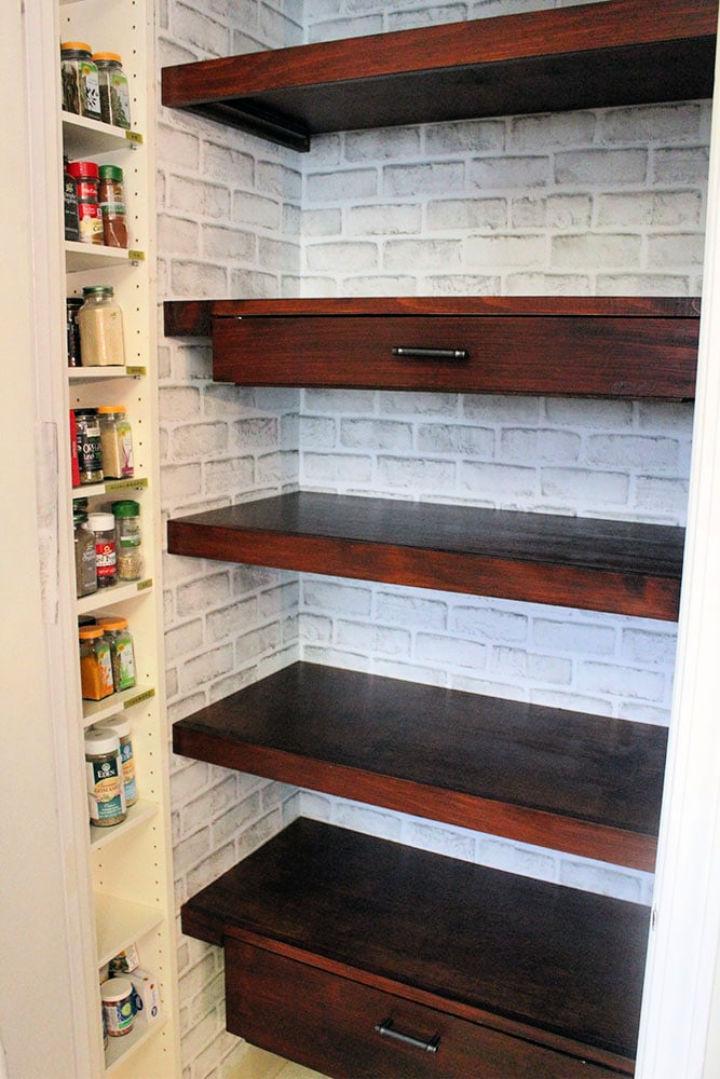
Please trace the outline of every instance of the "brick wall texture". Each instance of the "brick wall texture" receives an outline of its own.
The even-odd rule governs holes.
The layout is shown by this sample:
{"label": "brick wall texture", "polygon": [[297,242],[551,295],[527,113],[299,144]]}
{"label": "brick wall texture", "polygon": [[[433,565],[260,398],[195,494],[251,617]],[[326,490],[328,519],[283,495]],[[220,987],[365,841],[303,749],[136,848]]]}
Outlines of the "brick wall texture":
{"label": "brick wall texture", "polygon": [[[315,138],[310,154],[299,155],[223,127],[158,107],[158,213],[160,298],[287,295],[500,294],[691,295],[701,290],[709,111],[706,103],[693,102],[356,132]],[[296,488],[669,523],[684,520],[692,426],[692,407],[661,403],[335,391],[250,390],[212,384],[208,343],[160,340],[163,510],[175,515]],[[165,564],[167,681],[170,722],[298,658],[506,697],[654,723],[668,723],[675,648],[674,626],[633,618],[168,557]],[[172,789],[177,905],[301,813],[476,862],[646,903],[651,898],[652,877],[174,758]],[[338,0],[168,0],[158,6],[158,55],[162,64],[271,47],[558,6],[545,0],[478,0],[472,4]],[[222,952],[180,937],[184,1079],[219,1079],[244,1048],[224,1031]]]}

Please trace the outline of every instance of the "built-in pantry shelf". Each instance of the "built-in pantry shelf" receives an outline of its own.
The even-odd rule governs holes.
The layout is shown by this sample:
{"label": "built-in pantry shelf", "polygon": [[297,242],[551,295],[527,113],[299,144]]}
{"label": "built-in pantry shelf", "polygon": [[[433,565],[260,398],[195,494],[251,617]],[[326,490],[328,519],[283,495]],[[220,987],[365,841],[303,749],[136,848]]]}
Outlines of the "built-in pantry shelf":
{"label": "built-in pantry shelf", "polygon": [[718,0],[666,0],[654,5],[645,0],[612,0],[608,2],[405,30],[358,39],[352,38],[189,63],[162,69],[162,104],[191,111],[304,152],[309,149],[312,134],[397,125],[709,97],[712,93]]}
{"label": "built-in pantry shelf", "polygon": [[302,662],[290,666],[175,723],[172,736],[175,754],[508,838],[651,871],[654,866],[667,736],[664,728],[500,699]]}
{"label": "built-in pantry shelf", "polygon": [[168,550],[175,554],[421,587],[672,620],[677,618],[684,542],[684,529],[670,526],[485,509],[466,506],[303,492],[295,492],[168,521]]}

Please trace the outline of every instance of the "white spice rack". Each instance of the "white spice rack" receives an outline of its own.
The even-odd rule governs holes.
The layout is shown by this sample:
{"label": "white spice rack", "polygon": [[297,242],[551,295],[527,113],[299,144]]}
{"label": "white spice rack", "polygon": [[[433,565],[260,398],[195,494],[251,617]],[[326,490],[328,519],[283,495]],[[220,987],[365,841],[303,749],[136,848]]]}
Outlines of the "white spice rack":
{"label": "white spice rack", "polygon": [[125,584],[117,584],[108,588],[99,589],[94,593],[77,600],[77,615],[89,614],[128,600],[135,599],[140,594],[151,591],[153,587],[153,581],[151,577],[142,580]]}
{"label": "white spice rack", "polygon": [[85,367],[67,368],[68,380],[73,383],[95,383],[96,381],[120,378],[139,378],[147,376],[147,369],[143,366],[112,366]]}
{"label": "white spice rack", "polygon": [[159,925],[163,919],[162,912],[152,907],[108,894],[95,894],[97,968],[102,967],[121,951],[138,942]]}
{"label": "white spice rack", "polygon": [[101,828],[90,826],[90,845],[93,850],[97,851],[122,838],[157,815],[159,811],[158,805],[147,800],[139,799],[137,803],[128,809],[125,821],[114,826]]}
{"label": "white spice rack", "polygon": [[62,124],[64,153],[72,160],[124,149],[144,144],[143,134],[136,130],[129,130],[68,112],[62,111],[61,118]]}
{"label": "white spice rack", "polygon": [[150,700],[155,696],[155,689],[151,686],[147,688],[138,685],[99,701],[82,701],[82,708],[83,715],[82,726],[87,727],[120,714],[125,711],[129,711]]}
{"label": "white spice rack", "polygon": [[129,491],[147,489],[149,484],[148,478],[144,476],[138,476],[128,479],[108,480],[101,483],[84,485],[72,489],[72,500],[106,495],[118,495],[122,498],[122,492]]}
{"label": "white spice rack", "polygon": [[127,249],[84,243],[76,241],[64,241],[66,270],[69,273],[98,270],[107,267],[116,267],[123,264],[136,266],[145,261],[146,255],[142,249]]}

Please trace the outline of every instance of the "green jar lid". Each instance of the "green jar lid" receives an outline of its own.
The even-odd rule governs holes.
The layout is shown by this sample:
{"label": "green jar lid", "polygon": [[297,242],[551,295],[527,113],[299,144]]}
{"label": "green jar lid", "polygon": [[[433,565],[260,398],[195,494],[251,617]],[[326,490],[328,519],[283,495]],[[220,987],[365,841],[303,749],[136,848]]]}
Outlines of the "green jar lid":
{"label": "green jar lid", "polygon": [[108,285],[95,285],[83,287],[83,296],[106,294],[113,295],[114,293],[113,287]]}
{"label": "green jar lid", "polygon": [[112,511],[115,517],[127,518],[128,517],[136,517],[140,515],[140,505],[137,501],[131,500],[121,500],[112,503]]}
{"label": "green jar lid", "polygon": [[99,176],[101,180],[110,180],[122,182],[123,180],[123,172],[122,168],[114,165],[101,165],[99,169]]}

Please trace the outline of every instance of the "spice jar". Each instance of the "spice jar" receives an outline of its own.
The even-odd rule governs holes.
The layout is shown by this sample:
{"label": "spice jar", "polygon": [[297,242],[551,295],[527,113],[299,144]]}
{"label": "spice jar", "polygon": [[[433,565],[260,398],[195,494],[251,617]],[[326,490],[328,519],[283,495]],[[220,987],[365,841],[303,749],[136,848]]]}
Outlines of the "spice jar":
{"label": "spice jar", "polygon": [[112,203],[125,203],[123,170],[119,166],[111,165],[100,165],[99,170],[99,178],[98,199],[101,204]]}
{"label": "spice jar", "polygon": [[77,452],[80,484],[89,484],[102,482],[104,478],[102,463],[102,453],[100,429],[98,420],[97,409],[93,408],[74,409],[77,435]]}
{"label": "spice jar", "polygon": [[83,305],[78,314],[82,348],[83,366],[124,366],[125,360],[122,311],[115,301],[113,287],[96,285],[83,288]]}
{"label": "spice jar", "polygon": [[123,171],[120,167],[112,165],[101,165],[99,171],[100,184],[98,196],[102,214],[104,241],[107,246],[127,248],[128,242],[123,175]]}
{"label": "spice jar", "polygon": [[69,414],[70,436],[71,462],[71,483],[73,488],[80,486],[81,481],[80,476],[78,450],[78,428],[76,416],[74,411],[70,410]]}
{"label": "spice jar", "polygon": [[131,128],[130,113],[130,103],[128,81],[122,67],[122,59],[119,54],[111,52],[97,52],[92,58],[96,65],[99,79],[99,91],[102,120],[106,123],[127,129]]}
{"label": "spice jar", "polygon": [[64,157],[64,222],[65,240],[78,242],[80,239],[77,196],[75,180],[68,171],[68,160]]}
{"label": "spice jar", "polygon": [[73,515],[76,580],[76,596],[81,597],[94,593],[97,589],[95,539],[94,534],[86,527],[87,515],[76,510]]}
{"label": "spice jar", "polygon": [[104,477],[115,479],[134,477],[134,462],[131,426],[126,417],[126,408],[120,405],[100,406],[98,410],[103,460]]}
{"label": "spice jar", "polygon": [[80,331],[77,319],[77,315],[84,302],[81,297],[67,297],[66,302],[66,323],[67,357],[68,366],[74,368],[82,366]]}
{"label": "spice jar", "polygon": [[106,1026],[109,1037],[121,1037],[131,1032],[134,1023],[136,1011],[135,1006],[135,994],[133,986],[130,980],[123,978],[111,978],[100,986],[102,1006],[105,1017]]}
{"label": "spice jar", "polygon": [[112,503],[112,510],[115,520],[118,576],[119,580],[133,581],[141,578],[144,567],[144,561],[142,551],[142,537],[140,523],[140,504],[133,500],[122,500]]}
{"label": "spice jar", "polygon": [[85,735],[85,755],[90,824],[100,827],[108,827],[122,822],[127,817],[123,786],[119,739],[115,733],[91,728]]}
{"label": "spice jar", "polygon": [[77,201],[79,229],[80,242],[103,245],[103,225],[98,198],[99,170],[96,163],[89,161],[76,161],[68,164],[67,171],[73,178],[75,182]]}
{"label": "spice jar", "polygon": [[95,729],[117,735],[119,740],[123,782],[126,805],[128,809],[137,802],[138,798],[135,764],[132,742],[130,720],[117,716],[97,725]]}
{"label": "spice jar", "polygon": [[76,41],[61,42],[62,106],[64,110],[98,120],[101,120],[101,108],[98,69],[92,58],[92,50],[88,43]]}
{"label": "spice jar", "polygon": [[133,638],[128,628],[128,622],[126,618],[118,617],[102,617],[97,619],[97,624],[103,631],[110,647],[114,686],[116,692],[121,692],[136,685],[136,670]]}
{"label": "spice jar", "polygon": [[110,646],[104,638],[104,630],[97,625],[79,628],[82,699],[95,701],[102,700],[113,694],[114,690]]}
{"label": "spice jar", "polygon": [[91,513],[88,518],[88,526],[95,536],[97,583],[99,588],[110,587],[116,583],[117,575],[117,565],[114,520],[113,514],[108,513]]}

